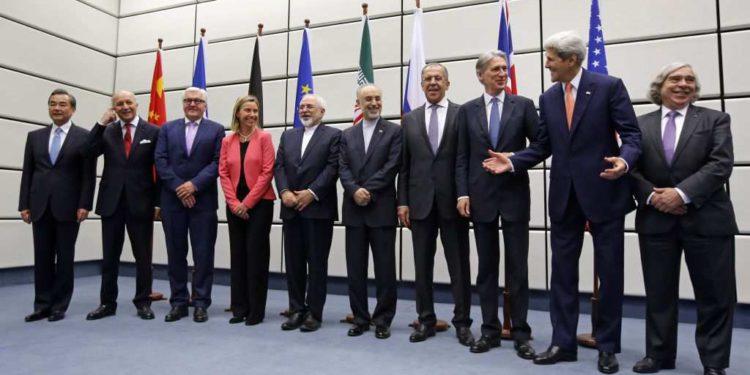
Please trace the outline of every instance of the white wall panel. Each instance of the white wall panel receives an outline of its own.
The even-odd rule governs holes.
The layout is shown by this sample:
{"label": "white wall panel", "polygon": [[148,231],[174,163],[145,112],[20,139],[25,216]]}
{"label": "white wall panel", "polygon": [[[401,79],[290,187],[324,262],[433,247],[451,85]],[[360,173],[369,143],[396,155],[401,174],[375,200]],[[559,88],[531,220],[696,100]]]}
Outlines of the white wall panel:
{"label": "white wall panel", "polygon": [[[32,226],[19,221],[6,221],[0,222],[0,236],[2,236],[6,251],[0,252],[0,269],[5,268],[33,266],[34,262],[34,256],[32,232]],[[99,220],[86,220],[81,224],[75,250],[75,262],[101,259],[101,249],[99,241],[100,235]]]}
{"label": "white wall panel", "polygon": [[719,2],[721,22],[721,26],[722,30],[744,27],[750,26],[750,8],[745,0],[721,0]]}
{"label": "white wall panel", "polygon": [[545,178],[542,170],[532,170],[528,172],[529,174],[531,199],[530,216],[530,226],[537,227],[544,227],[546,216],[544,208],[546,204],[544,197],[544,190]]}
{"label": "white wall panel", "polygon": [[[459,105],[463,104],[480,96],[483,92],[483,87],[477,78],[475,71],[476,57],[469,60],[456,61],[444,63],[449,73],[449,79],[451,83],[448,91],[446,95],[448,99]],[[407,69],[404,67],[403,76],[404,85],[405,85]]]}
{"label": "white wall panel", "polygon": [[83,3],[88,4],[96,8],[115,16],[119,15],[120,0],[77,0]]}
{"label": "white wall panel", "polygon": [[[256,38],[246,38],[232,41],[208,44],[207,54],[210,58],[210,63],[206,63],[208,85],[242,82],[249,82],[252,58]],[[267,80],[273,77],[286,77],[286,34],[276,34],[261,38],[261,66],[262,78]]]}
{"label": "white wall panel", "polygon": [[124,0],[120,0],[120,16],[125,17],[135,13],[140,13],[158,10],[182,5],[195,4],[196,0]]}
{"label": "white wall panel", "polygon": [[745,265],[750,264],[750,236],[737,236],[735,240],[735,245],[736,249],[735,254],[735,267],[738,303],[750,303],[750,288],[747,286],[750,285],[750,273],[746,272],[746,268]]}
{"label": "white wall panel", "polygon": [[516,74],[518,95],[524,96],[533,100],[536,106],[538,106],[538,99],[543,91],[543,75],[548,76],[548,72],[544,68],[542,61],[543,57],[542,53],[529,53],[514,56],[514,62],[516,69]]}
{"label": "white wall panel", "polygon": [[287,25],[286,18],[288,13],[286,1],[268,0],[222,0],[203,3],[197,6],[196,39],[200,36],[199,29],[204,28],[208,29],[206,35],[209,40],[248,36],[257,34],[257,23],[264,23],[264,33],[285,30]]}
{"label": "white wall panel", "polygon": [[347,275],[346,269],[345,246],[345,228],[341,226],[335,226],[333,229],[333,235],[331,249],[329,254],[328,269],[328,275],[331,276],[346,277]]}
{"label": "white wall panel", "polygon": [[[0,65],[39,76],[103,92],[111,92],[114,79],[114,58],[91,49],[50,35],[9,20],[0,18],[0,42],[3,46],[3,52],[0,58]],[[90,69],[94,65],[98,69]]]}
{"label": "white wall panel", "polygon": [[[290,12],[289,19],[291,28],[300,28],[304,26],[304,19],[311,19],[311,26],[344,21],[360,21],[362,14],[362,2],[347,0],[320,0],[316,1],[298,0],[290,0]],[[369,2],[368,13],[369,17],[377,17],[385,15],[393,15],[401,12],[401,0],[379,0]]]}
{"label": "white wall panel", "polygon": [[[116,46],[117,18],[91,7],[76,0],[59,0],[55,1],[35,0],[3,0],[3,6],[0,10],[1,15],[66,38],[111,54],[115,53]],[[25,41],[24,37],[12,34],[8,36]]]}
{"label": "white wall panel", "polygon": [[[21,175],[21,171],[13,170],[0,170],[0,193],[5,198],[0,201],[0,219],[19,219],[18,203]],[[23,151],[20,155],[23,156]]]}
{"label": "white wall panel", "polygon": [[[146,53],[119,57],[118,56],[115,86],[115,90],[127,90],[137,92],[150,92],[156,58],[156,51]],[[163,51],[161,54],[164,89],[168,90],[189,87],[192,82],[194,51],[194,47],[187,47]]]}
{"label": "white wall panel", "polygon": [[[750,94],[750,78],[747,73],[747,68],[750,63],[750,54],[747,53],[747,46],[750,45],[750,31],[739,31],[741,32],[722,33],[722,43],[724,83],[725,94],[745,95]],[[704,83],[703,72],[698,72],[702,80],[701,83]]]}
{"label": "white wall panel", "polygon": [[733,139],[735,163],[750,163],[750,147],[743,146],[750,144],[750,127],[746,125],[750,123],[750,99],[746,98],[740,99],[729,99],[725,101],[726,111],[731,117],[731,128]]}
{"label": "white wall panel", "polygon": [[[163,38],[163,48],[192,45],[196,43],[198,39],[194,38],[195,18],[195,6],[191,5],[124,18],[119,19],[118,43],[118,55],[155,50],[158,38]],[[206,36],[210,39],[210,34]]]}
{"label": "white wall panel", "polygon": [[546,249],[547,247],[545,243],[546,233],[543,231],[538,231],[534,230],[529,233],[529,254],[528,259],[529,281],[529,289],[546,290],[548,277],[547,275],[546,258]]}
{"label": "white wall panel", "polygon": [[40,125],[31,124],[20,122],[0,119],[0,168],[22,169],[26,139],[29,132],[40,128]]}
{"label": "white wall panel", "polygon": [[731,197],[735,212],[737,223],[740,231],[746,233],[750,232],[750,197],[746,192],[746,187],[750,185],[750,167],[735,167],[730,179]]}

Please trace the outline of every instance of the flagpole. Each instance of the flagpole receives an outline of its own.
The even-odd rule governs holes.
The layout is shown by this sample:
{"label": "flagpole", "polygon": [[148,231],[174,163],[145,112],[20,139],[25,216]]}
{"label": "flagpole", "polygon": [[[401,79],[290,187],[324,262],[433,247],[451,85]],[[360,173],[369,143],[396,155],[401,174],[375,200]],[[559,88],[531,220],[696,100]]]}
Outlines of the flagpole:
{"label": "flagpole", "polygon": [[[154,301],[158,301],[165,300],[164,294],[160,292],[154,292],[153,289],[149,295],[149,300]],[[157,52],[161,51],[162,49],[163,38],[159,38],[157,39],[158,47]],[[151,247],[151,254],[153,260],[153,237],[152,235],[150,247]],[[161,220],[160,215],[157,215],[156,219]],[[153,264],[151,265],[152,271],[153,274]],[[154,171],[154,177],[156,178],[155,172],[155,168]]]}

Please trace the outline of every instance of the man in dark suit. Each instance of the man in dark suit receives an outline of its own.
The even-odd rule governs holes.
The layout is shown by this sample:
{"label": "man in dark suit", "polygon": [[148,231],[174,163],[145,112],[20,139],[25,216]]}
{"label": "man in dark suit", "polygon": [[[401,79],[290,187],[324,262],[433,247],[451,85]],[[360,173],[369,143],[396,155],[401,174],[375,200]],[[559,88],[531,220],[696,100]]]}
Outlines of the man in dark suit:
{"label": "man in dark suit", "polygon": [[95,320],[116,314],[118,290],[117,280],[126,226],[136,264],[136,292],[133,301],[140,319],[154,319],[154,314],[150,307],[150,297],[152,282],[152,250],[153,226],[158,198],[158,189],[153,175],[154,153],[160,128],[140,119],[137,113],[138,105],[134,93],[127,91],[118,91],[112,97],[112,107],[105,112],[90,133],[88,141],[88,152],[93,159],[104,153],[105,163],[97,200],[96,213],[102,217],[102,240],[103,246],[102,281],[99,306],[87,315],[87,320]]}
{"label": "man in dark suit", "polygon": [[160,199],[162,220],[167,248],[171,295],[170,302],[172,308],[165,318],[167,322],[176,321],[188,315],[188,302],[190,297],[187,286],[188,267],[187,260],[189,234],[194,266],[193,283],[195,291],[193,321],[204,322],[208,319],[207,309],[211,303],[211,290],[213,281],[214,253],[218,220],[217,216],[218,202],[217,190],[218,162],[222,140],[225,134],[223,125],[203,117],[206,109],[207,93],[202,89],[190,87],[183,93],[183,108],[185,117],[165,123],[160,131],[155,154],[156,169],[162,184]]}
{"label": "man in dark suit", "polygon": [[634,208],[629,179],[623,178],[630,166],[634,166],[640,154],[640,131],[626,88],[619,78],[584,71],[581,67],[587,50],[583,40],[575,33],[566,31],[555,34],[545,40],[546,64],[554,84],[540,96],[540,128],[537,139],[526,149],[508,157],[500,153],[491,152],[492,158],[486,161],[485,167],[496,173],[525,171],[552,155],[549,196],[549,214],[551,221],[552,271],[550,286],[550,312],[553,328],[553,337],[549,349],[535,358],[534,364],[547,364],[577,360],[576,330],[578,318],[578,263],[582,247],[585,222],[589,221],[594,245],[594,257],[601,284],[598,322],[593,328],[599,353],[598,370],[604,373],[616,373],[620,368],[614,353],[620,352],[623,284],[624,242],[624,216]]}
{"label": "man in dark suit", "polygon": [[86,156],[85,147],[89,131],[72,124],[71,118],[76,108],[76,98],[63,89],[55,89],[48,98],[48,110],[53,125],[29,132],[26,143],[20,189],[19,204],[20,216],[24,222],[32,224],[34,248],[34,267],[35,289],[34,312],[24,318],[27,323],[47,318],[50,322],[63,319],[71,299],[74,285],[74,263],[75,245],[81,221],[87,218],[93,202],[95,178],[95,160]]}
{"label": "man in dark suit", "polygon": [[458,198],[457,207],[461,216],[472,219],[477,247],[478,260],[477,289],[479,294],[483,320],[481,338],[469,349],[475,353],[482,353],[500,345],[502,328],[498,316],[499,243],[498,218],[502,226],[506,265],[510,294],[512,327],[511,331],[518,357],[531,360],[535,353],[529,342],[531,330],[527,322],[528,300],[528,255],[530,207],[529,177],[526,171],[505,175],[493,175],[483,169],[482,162],[489,157],[488,150],[511,153],[525,148],[527,139],[533,140],[538,127],[538,118],[533,101],[527,98],[506,93],[508,73],[507,56],[501,51],[489,51],[479,56],[476,65],[476,75],[484,87],[483,95],[462,105],[457,115],[458,131],[458,142],[456,160],[456,187]]}
{"label": "man in dark suit", "polygon": [[410,342],[419,342],[435,335],[436,318],[433,299],[433,274],[437,235],[439,229],[451,280],[451,289],[454,300],[454,315],[452,322],[456,329],[456,334],[461,344],[468,346],[474,341],[470,328],[472,321],[470,317],[471,293],[469,253],[468,220],[459,216],[455,208],[455,160],[458,131],[456,120],[458,105],[448,101],[445,95],[449,87],[448,71],[442,64],[430,63],[421,70],[422,88],[428,103],[415,109],[404,116],[402,122],[402,160],[398,183],[398,215],[403,225],[411,229],[414,253],[416,301],[419,324],[409,338]]}
{"label": "man in dark suit", "polygon": [[705,375],[723,374],[729,365],[734,307],[736,303],[734,236],[738,231],[733,208],[725,187],[732,172],[734,158],[729,114],[692,105],[699,95],[700,86],[696,75],[689,63],[673,63],[664,67],[651,84],[650,99],[661,108],[638,118],[643,136],[643,155],[633,170],[635,193],[638,203],[636,221],[647,300],[646,339],[646,357],[636,363],[632,371],[640,373],[653,373],[663,369],[675,369],[680,264],[683,250],[693,286],[697,309],[696,342]]}
{"label": "man in dark suit", "polygon": [[[340,146],[339,170],[341,182],[344,188],[343,203],[343,222],[346,227],[346,257],[350,303],[354,318],[352,327],[348,331],[348,336],[358,336],[367,331],[371,320],[376,325],[375,336],[381,339],[390,338],[390,325],[395,314],[397,296],[396,283],[395,248],[397,219],[395,179],[398,171],[401,153],[401,127],[380,117],[382,106],[382,91],[372,83],[357,88],[357,102],[365,115],[363,120],[342,132]],[[377,304],[371,318],[368,310],[367,291],[368,259],[368,247],[372,247],[376,284]]]}
{"label": "man in dark suit", "polygon": [[320,326],[327,292],[327,267],[333,231],[333,222],[338,219],[338,212],[336,184],[338,173],[339,143],[341,131],[321,123],[326,109],[326,103],[320,96],[310,94],[303,96],[298,111],[304,127],[287,130],[282,134],[277,153],[274,176],[282,204],[280,215],[284,223],[285,255],[290,317],[280,326],[284,330],[298,329],[308,332],[317,330]]}

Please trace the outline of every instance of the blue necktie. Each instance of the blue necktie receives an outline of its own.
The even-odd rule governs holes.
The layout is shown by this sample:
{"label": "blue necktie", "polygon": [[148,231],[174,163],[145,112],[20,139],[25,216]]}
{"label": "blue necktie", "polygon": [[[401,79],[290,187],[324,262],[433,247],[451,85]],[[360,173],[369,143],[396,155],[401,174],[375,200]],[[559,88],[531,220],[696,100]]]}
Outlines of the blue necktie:
{"label": "blue necktie", "polygon": [[55,130],[55,134],[53,137],[50,149],[50,161],[54,166],[58,157],[61,146],[61,140],[62,128],[58,127]]}
{"label": "blue necktie", "polygon": [[489,131],[493,149],[497,147],[500,131],[500,116],[498,102],[498,98],[494,96],[491,100],[492,105],[491,108],[489,122]]}

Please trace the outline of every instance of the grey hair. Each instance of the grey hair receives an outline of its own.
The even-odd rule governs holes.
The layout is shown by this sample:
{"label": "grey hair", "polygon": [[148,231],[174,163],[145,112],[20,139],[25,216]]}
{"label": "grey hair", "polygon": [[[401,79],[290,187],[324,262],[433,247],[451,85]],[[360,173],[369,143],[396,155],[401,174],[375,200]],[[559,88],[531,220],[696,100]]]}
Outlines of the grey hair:
{"label": "grey hair", "polygon": [[76,108],[77,102],[75,97],[67,91],[66,90],[61,88],[54,89],[48,98],[48,104],[52,97],[52,96],[59,95],[65,95],[68,97],[70,106],[75,110]]}
{"label": "grey hair", "polygon": [[581,37],[575,31],[562,31],[552,35],[545,40],[543,47],[545,50],[550,49],[554,50],[560,58],[567,59],[571,56],[576,56],[578,66],[581,66],[586,56],[586,45]]}
{"label": "grey hair", "polygon": [[[661,88],[669,75],[679,69],[686,67],[692,70],[692,66],[690,64],[682,62],[672,62],[662,67],[658,74],[656,76],[651,82],[649,86],[648,97],[653,104],[662,105]],[[701,85],[697,75],[693,70],[693,74],[695,75],[695,84],[696,88],[691,103],[695,102],[700,96]]]}
{"label": "grey hair", "polygon": [[425,65],[421,71],[421,76],[424,77],[424,74],[427,69],[432,68],[441,68],[444,73],[444,78],[449,81],[449,74],[447,69],[443,64],[435,62],[431,63],[429,63]]}
{"label": "grey hair", "polygon": [[503,51],[497,50],[491,50],[480,54],[477,60],[475,67],[477,75],[481,75],[487,68],[491,60],[496,57],[501,57],[507,64],[507,55]]}
{"label": "grey hair", "polygon": [[307,97],[311,97],[315,99],[317,106],[322,109],[325,110],[327,109],[327,104],[325,100],[320,96],[316,94],[307,94],[303,95],[302,100],[303,100]]}
{"label": "grey hair", "polygon": [[202,95],[202,99],[207,102],[207,91],[201,88],[195,87],[189,87],[184,90],[183,95],[183,99],[185,98],[188,92],[198,92]]}
{"label": "grey hair", "polygon": [[357,98],[359,98],[361,91],[366,88],[373,87],[377,89],[381,94],[382,96],[382,92],[381,88],[373,83],[367,83],[362,85],[361,85],[357,88],[356,93]]}

